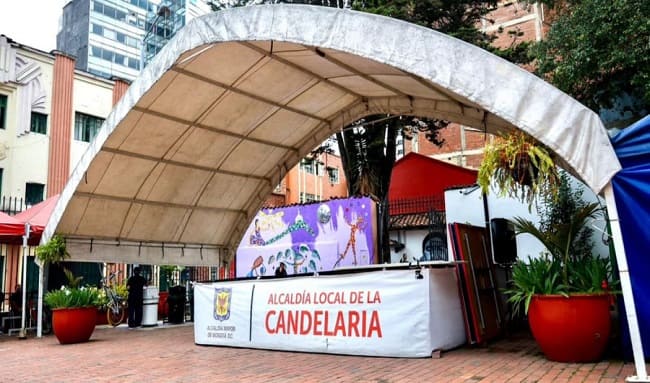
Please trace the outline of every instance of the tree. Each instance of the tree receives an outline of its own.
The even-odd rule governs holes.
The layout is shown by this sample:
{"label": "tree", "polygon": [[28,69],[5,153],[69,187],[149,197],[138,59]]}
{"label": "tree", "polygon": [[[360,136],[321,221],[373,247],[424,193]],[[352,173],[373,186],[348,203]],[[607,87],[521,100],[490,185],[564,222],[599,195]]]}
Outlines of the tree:
{"label": "tree", "polygon": [[392,170],[396,155],[396,138],[400,125],[400,119],[396,116],[374,115],[368,117],[361,121],[337,134],[337,140],[341,156],[341,160],[348,184],[348,191],[350,195],[368,195],[377,202],[378,215],[378,250],[382,263],[390,260],[388,223],[389,225],[388,202],[388,191]]}
{"label": "tree", "polygon": [[497,0],[391,0],[353,0],[352,5],[353,9],[388,16],[430,28],[474,44],[485,46],[489,44],[491,38],[477,29],[476,26],[485,15],[497,5]]}
{"label": "tree", "polygon": [[535,56],[538,61],[537,73],[596,112],[614,108],[621,112],[631,113],[633,119],[650,111],[650,22],[650,0],[578,0],[568,1],[548,0],[557,8],[558,15],[545,40],[540,43],[535,50]]}

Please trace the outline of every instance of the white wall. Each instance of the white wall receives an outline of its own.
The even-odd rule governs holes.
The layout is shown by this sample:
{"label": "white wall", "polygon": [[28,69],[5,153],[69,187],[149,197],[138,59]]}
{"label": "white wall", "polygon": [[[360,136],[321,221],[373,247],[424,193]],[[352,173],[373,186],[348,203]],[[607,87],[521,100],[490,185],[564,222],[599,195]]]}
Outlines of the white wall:
{"label": "white wall", "polygon": [[413,258],[418,259],[422,256],[422,243],[428,232],[427,230],[398,230],[396,231],[390,231],[389,235],[391,240],[396,241],[405,245],[405,248],[398,252],[395,252],[393,247],[391,247],[391,263],[399,263],[403,256],[405,255],[408,262],[414,262]]}
{"label": "white wall", "polygon": [[[446,218],[448,223],[463,223],[475,226],[486,227],[486,222],[481,189],[477,187],[471,187],[462,189],[449,190],[445,191]],[[489,218],[505,218],[511,220],[515,217],[521,217],[530,220],[535,223],[539,223],[539,216],[534,206],[530,212],[527,205],[514,198],[508,197],[500,197],[493,188],[487,197]],[[526,260],[530,257],[536,258],[546,248],[535,238],[528,234],[521,234],[516,236],[517,250],[518,259]],[[601,217],[591,223],[598,229],[594,229],[594,253],[603,256],[608,256],[609,252],[607,245],[602,241],[603,233],[597,230],[605,227],[605,219]],[[598,199],[592,191],[579,181],[572,177],[573,186],[584,188],[583,199],[592,203]],[[448,233],[448,248],[451,249],[450,238]],[[450,251],[450,260],[454,253]]]}
{"label": "white wall", "polygon": [[[14,82],[0,83],[0,94],[8,96],[6,129],[0,131],[0,166],[3,170],[2,189],[2,196],[24,198],[26,183],[37,183],[45,185],[45,193],[47,193],[47,184],[50,140],[52,128],[52,99],[57,96],[52,94],[54,56],[21,48],[12,48],[17,50],[17,55],[26,60],[39,64],[41,74],[39,78],[42,88],[46,94],[44,112],[47,116],[47,134],[28,133],[17,136],[17,125],[20,117],[18,113],[19,102],[26,93],[21,85]],[[74,141],[74,112],[78,111],[99,117],[106,118],[112,109],[112,96],[113,82],[76,71],[74,76],[73,89],[73,107],[71,119],[71,147],[70,170],[71,172],[89,144],[84,142]]]}
{"label": "white wall", "polygon": [[44,112],[47,116],[47,135],[30,132],[17,137],[18,113],[19,100],[26,95],[21,85],[14,83],[0,84],[0,93],[8,96],[8,102],[6,126],[6,130],[0,130],[0,146],[6,157],[0,160],[0,166],[3,170],[2,191],[2,196],[25,198],[25,183],[47,184],[47,168],[49,148],[49,137],[51,129],[51,97],[53,69],[53,58],[23,50],[18,50],[17,55],[28,61],[38,63],[41,72],[40,81],[42,88],[46,92],[45,108]]}

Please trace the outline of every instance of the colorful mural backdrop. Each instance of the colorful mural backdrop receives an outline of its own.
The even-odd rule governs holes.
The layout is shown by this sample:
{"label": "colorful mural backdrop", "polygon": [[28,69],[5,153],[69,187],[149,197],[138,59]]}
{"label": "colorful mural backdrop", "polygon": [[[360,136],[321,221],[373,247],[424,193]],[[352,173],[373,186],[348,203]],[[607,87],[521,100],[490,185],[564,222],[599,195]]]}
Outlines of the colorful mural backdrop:
{"label": "colorful mural backdrop", "polygon": [[310,273],[330,270],[345,266],[367,265],[375,263],[374,250],[374,202],[369,198],[347,198],[273,209],[264,209],[259,212],[246,232],[236,254],[236,277],[273,276],[280,263],[285,263],[288,274]]}

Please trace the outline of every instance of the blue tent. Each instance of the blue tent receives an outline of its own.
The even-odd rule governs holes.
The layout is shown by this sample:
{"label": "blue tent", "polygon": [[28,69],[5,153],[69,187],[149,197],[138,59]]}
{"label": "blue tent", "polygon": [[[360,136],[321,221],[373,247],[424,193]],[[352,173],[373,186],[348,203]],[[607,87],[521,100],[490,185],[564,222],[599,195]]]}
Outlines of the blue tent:
{"label": "blue tent", "polygon": [[[648,275],[650,268],[650,205],[650,149],[650,114],[644,118],[621,132],[612,138],[612,143],[623,168],[612,180],[612,184],[617,205],[634,298],[641,337],[644,348],[645,359],[650,357],[650,279]],[[625,325],[623,330],[624,346],[629,349],[630,342],[627,322],[623,321]]]}

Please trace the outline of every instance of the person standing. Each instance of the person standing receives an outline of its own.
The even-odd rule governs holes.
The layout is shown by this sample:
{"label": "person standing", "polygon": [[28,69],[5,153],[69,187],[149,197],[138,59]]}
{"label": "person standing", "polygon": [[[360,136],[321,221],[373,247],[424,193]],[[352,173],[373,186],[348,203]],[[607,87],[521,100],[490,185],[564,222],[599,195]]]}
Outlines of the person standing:
{"label": "person standing", "polygon": [[15,285],[15,290],[10,296],[10,309],[13,314],[13,315],[17,315],[21,313],[22,311],[22,289],[20,284]]}
{"label": "person standing", "polygon": [[128,319],[128,324],[129,328],[133,328],[141,326],[143,311],[143,287],[145,286],[146,282],[145,278],[140,275],[140,267],[134,267],[133,274],[127,281],[128,297],[128,310],[129,314]]}
{"label": "person standing", "polygon": [[287,275],[286,267],[284,263],[282,262],[280,262],[279,267],[276,269],[275,274],[276,277],[286,277]]}

